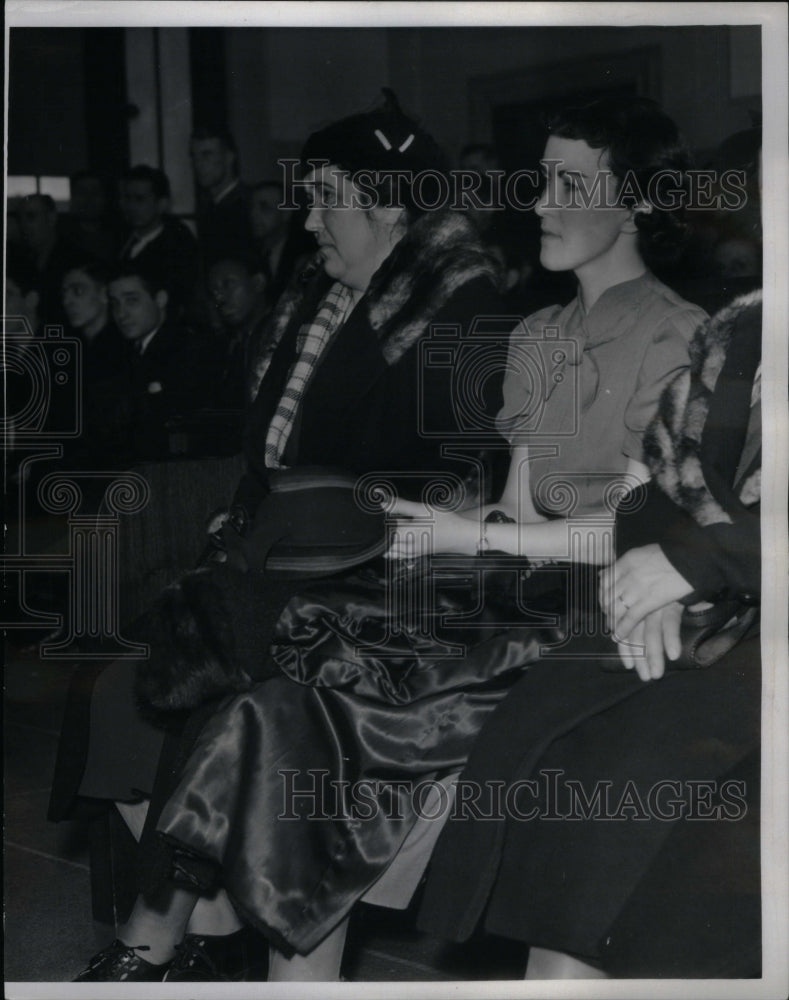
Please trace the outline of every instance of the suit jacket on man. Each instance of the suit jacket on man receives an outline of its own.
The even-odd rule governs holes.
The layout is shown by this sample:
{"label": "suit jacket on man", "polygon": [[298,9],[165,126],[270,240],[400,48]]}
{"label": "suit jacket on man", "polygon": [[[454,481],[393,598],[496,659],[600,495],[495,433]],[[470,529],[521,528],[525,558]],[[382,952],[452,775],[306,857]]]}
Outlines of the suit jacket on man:
{"label": "suit jacket on man", "polygon": [[134,244],[128,240],[122,251],[121,259],[125,261],[132,259],[161,278],[169,295],[168,314],[177,321],[187,310],[191,312],[199,284],[200,276],[199,255],[197,241],[187,226],[181,221],[171,216],[165,216],[161,233],[132,258],[131,253]]}
{"label": "suit jacket on man", "polygon": [[239,182],[216,203],[205,192],[198,192],[197,223],[199,246],[203,261],[206,267],[221,259],[230,258],[248,259],[253,253],[253,241],[249,214],[250,196],[249,189]]}
{"label": "suit jacket on man", "polygon": [[159,329],[142,354],[134,353],[127,395],[132,455],[135,460],[164,457],[169,453],[167,421],[174,416],[192,412],[205,406],[210,400],[215,369],[210,346],[204,338],[193,330],[166,321]]}

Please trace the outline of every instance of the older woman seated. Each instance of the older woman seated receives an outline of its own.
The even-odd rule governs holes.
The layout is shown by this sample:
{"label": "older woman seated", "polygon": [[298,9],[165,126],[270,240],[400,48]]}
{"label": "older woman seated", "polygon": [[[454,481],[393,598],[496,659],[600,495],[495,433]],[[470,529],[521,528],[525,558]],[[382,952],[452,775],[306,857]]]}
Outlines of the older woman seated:
{"label": "older woman seated", "polygon": [[[265,526],[264,504],[272,472],[306,466],[332,466],[355,476],[378,471],[402,476],[415,496],[423,484],[450,472],[462,482],[473,466],[442,448],[459,434],[451,371],[446,365],[423,371],[421,346],[435,327],[452,330],[457,348],[470,338],[477,315],[500,316],[505,312],[496,289],[499,270],[464,218],[448,210],[426,211],[427,190],[416,186],[424,176],[443,177],[444,157],[431,137],[391,102],[385,107],[338,121],[312,135],[303,150],[304,182],[313,204],[305,225],[318,242],[317,254],[281,298],[251,372],[252,394],[245,443],[247,468],[229,509],[211,525],[217,552],[239,550],[242,536]],[[148,844],[162,803],[175,783],[190,743],[216,704],[200,705],[184,725],[184,712],[160,712],[154,719],[140,709],[135,692],[136,662],[120,660],[100,672],[82,673],[67,712],[50,807],[51,819],[72,818],[116,805],[134,834],[143,838],[138,857],[143,883],[162,868],[158,843]],[[241,573],[225,562],[212,565],[169,590],[166,601],[183,603],[198,616],[172,640],[155,632],[147,615],[138,626],[138,638],[152,643],[152,659],[164,674],[154,685],[169,708],[194,709],[202,700],[260,681],[273,671],[269,653],[272,628],[295,585],[271,583],[262,572]],[[163,887],[158,894],[140,897],[117,942],[94,959],[81,980],[161,980],[171,966],[176,944],[185,978],[194,978],[196,956],[206,976],[215,976],[234,947],[239,921],[224,893],[195,907],[196,895]],[[197,648],[194,666],[180,644],[204,634],[199,595],[214,603],[209,611],[225,639],[230,630],[229,677],[216,681],[214,635]],[[479,414],[494,414],[501,404],[501,364],[475,400]],[[488,339],[495,357],[505,357],[510,323]],[[363,191],[353,180],[363,172],[367,180]]]}

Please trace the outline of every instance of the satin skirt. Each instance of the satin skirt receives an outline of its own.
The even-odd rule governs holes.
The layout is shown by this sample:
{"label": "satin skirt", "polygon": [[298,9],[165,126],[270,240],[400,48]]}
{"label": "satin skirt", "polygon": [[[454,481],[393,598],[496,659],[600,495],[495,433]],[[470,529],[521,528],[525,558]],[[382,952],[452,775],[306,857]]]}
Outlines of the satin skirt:
{"label": "satin skirt", "polygon": [[[484,721],[527,666],[538,658],[546,635],[537,628],[502,628],[488,622],[392,629],[393,611],[379,585],[350,580],[340,587],[316,589],[291,601],[281,618],[273,654],[284,674],[232,699],[205,727],[176,790],[160,817],[158,831],[189,856],[210,861],[240,912],[279,945],[306,954],[324,938],[389,866],[419,815],[424,795],[432,780],[461,768]],[[458,597],[445,600],[442,611],[463,611]]]}

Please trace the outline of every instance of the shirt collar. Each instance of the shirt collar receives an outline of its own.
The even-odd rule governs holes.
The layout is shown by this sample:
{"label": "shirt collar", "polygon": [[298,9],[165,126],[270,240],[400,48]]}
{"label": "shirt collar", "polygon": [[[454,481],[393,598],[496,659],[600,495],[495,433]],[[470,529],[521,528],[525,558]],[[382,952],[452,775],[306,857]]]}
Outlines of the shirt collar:
{"label": "shirt collar", "polygon": [[157,326],[148,334],[141,339],[140,343],[139,354],[143,356],[148,346],[158,332],[161,327]]}
{"label": "shirt collar", "polygon": [[240,184],[239,178],[234,178],[220,193],[212,198],[214,204],[218,204],[222,200],[233,190]]}
{"label": "shirt collar", "polygon": [[644,271],[641,275],[609,287],[597,299],[590,310],[586,311],[578,294],[573,304],[577,309],[580,321],[588,346],[595,346],[616,339],[623,334],[622,320],[634,314],[643,299],[645,287],[650,285],[654,280],[649,271]]}
{"label": "shirt collar", "polygon": [[165,225],[161,224],[154,230],[144,235],[139,237],[134,234],[130,237],[130,245],[129,256],[133,259],[149,244],[155,240],[163,231]]}

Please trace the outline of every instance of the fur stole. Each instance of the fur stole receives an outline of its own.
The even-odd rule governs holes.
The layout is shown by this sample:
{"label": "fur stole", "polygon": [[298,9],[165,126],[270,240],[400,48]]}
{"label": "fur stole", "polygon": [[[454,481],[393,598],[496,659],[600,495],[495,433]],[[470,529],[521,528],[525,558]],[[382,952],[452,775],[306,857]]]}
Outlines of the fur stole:
{"label": "fur stole", "polygon": [[[701,442],[711,400],[725,361],[731,338],[744,319],[752,319],[760,336],[762,293],[758,290],[737,299],[699,327],[690,346],[690,368],[676,377],[663,392],[657,414],[645,435],[644,447],[651,473],[664,492],[679,506],[686,510],[703,527],[720,523],[732,523],[732,518],[713,495],[705,479],[701,461]],[[737,494],[743,504],[750,506],[760,499],[760,471],[756,470],[741,485]],[[758,405],[760,380],[756,378],[751,407]]]}
{"label": "fur stole", "polygon": [[190,711],[209,700],[247,690],[251,685],[280,673],[268,653],[282,609],[302,584],[288,580],[271,580],[259,573],[244,573],[225,563],[214,563],[188,573],[163,591],[137,624],[135,635],[150,645],[149,658],[137,660],[135,686],[139,704],[156,718],[159,712]]}
{"label": "fur stole", "polygon": [[[421,336],[440,309],[459,288],[477,278],[486,276],[496,288],[500,281],[500,265],[494,256],[481,245],[472,224],[462,215],[448,211],[427,213],[414,222],[373,277],[357,308],[364,310],[368,323],[379,339],[384,357],[389,365],[395,364]],[[250,385],[251,399],[255,396],[277,346],[295,317],[304,315],[305,321],[311,321],[314,315],[304,314],[306,305],[317,306],[321,294],[328,286],[320,256],[316,256],[290,285],[279,301],[263,351],[253,363]]]}
{"label": "fur stole", "polygon": [[150,656],[137,662],[135,690],[139,702],[158,711],[190,710],[213,697],[246,689],[251,679],[236,662],[235,637],[224,594],[218,583],[216,572],[204,568],[189,573],[165,589],[144,615],[143,634],[150,647]]}

